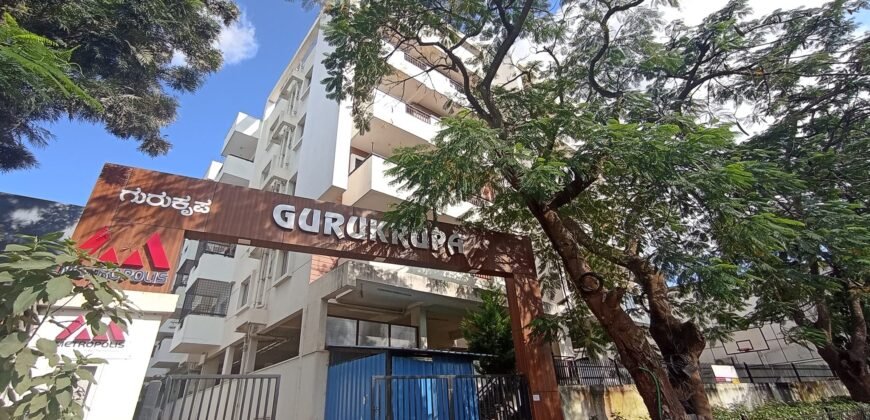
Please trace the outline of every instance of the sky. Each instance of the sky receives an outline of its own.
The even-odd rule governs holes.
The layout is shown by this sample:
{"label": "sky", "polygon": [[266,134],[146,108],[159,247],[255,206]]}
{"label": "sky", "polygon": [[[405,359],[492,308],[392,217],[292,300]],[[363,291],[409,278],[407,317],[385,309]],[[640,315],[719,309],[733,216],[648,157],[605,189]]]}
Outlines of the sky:
{"label": "sky", "polygon": [[[104,163],[108,162],[194,177],[202,177],[212,160],[219,160],[223,140],[237,113],[244,112],[257,117],[261,116],[265,99],[315,19],[317,11],[301,9],[300,3],[283,0],[237,0],[244,13],[240,21],[222,32],[219,43],[225,58],[224,68],[209,77],[203,87],[191,94],[177,95],[180,105],[176,121],[164,130],[173,145],[169,155],[153,158],[138,152],[136,142],[120,140],[109,134],[99,125],[64,120],[46,126],[57,138],[46,147],[34,151],[39,163],[37,168],[0,174],[0,192],[29,196],[70,204],[84,205]],[[668,13],[667,18],[683,18],[690,24],[698,23],[703,16],[723,6],[727,0],[684,1],[681,10]],[[753,0],[758,13],[765,13],[777,8],[795,7],[799,5],[818,6],[822,0]],[[870,28],[870,13],[865,13],[857,19]]]}

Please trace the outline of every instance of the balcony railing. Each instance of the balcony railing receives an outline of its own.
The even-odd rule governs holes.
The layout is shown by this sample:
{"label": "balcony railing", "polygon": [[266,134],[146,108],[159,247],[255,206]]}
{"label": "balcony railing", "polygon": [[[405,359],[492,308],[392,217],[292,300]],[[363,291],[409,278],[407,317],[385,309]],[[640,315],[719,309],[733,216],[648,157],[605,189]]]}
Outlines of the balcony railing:
{"label": "balcony railing", "polygon": [[[614,361],[603,362],[554,358],[554,366],[558,384],[563,385],[601,385],[610,386],[632,384],[634,380],[626,368]],[[745,364],[733,365],[741,383],[769,383],[810,382],[814,381],[836,379],[836,377],[826,365],[782,364],[775,365]],[[700,367],[702,380],[706,383],[717,383],[711,364],[702,364]]]}
{"label": "balcony railing", "polygon": [[439,118],[434,116],[428,112],[420,108],[410,104],[406,103],[405,111],[410,115],[428,124],[432,124],[435,122],[439,121]]}
{"label": "balcony railing", "polygon": [[229,302],[232,289],[232,283],[199,278],[195,281],[185,294],[184,300],[179,319],[183,323],[185,317],[189,315],[200,315],[225,317],[229,306]]}
{"label": "balcony railing", "polygon": [[236,244],[227,244],[218,242],[206,241],[202,241],[197,250],[196,258],[197,262],[203,254],[208,254],[219,255],[231,258],[235,256]]}
{"label": "balcony railing", "polygon": [[[427,63],[420,59],[416,58],[412,56],[406,51],[404,51],[404,57],[406,61],[424,71],[428,71],[429,69],[433,69],[434,65]],[[462,92],[464,91],[464,84],[453,79],[449,73],[443,69],[435,67],[434,71],[444,76],[455,90]]]}

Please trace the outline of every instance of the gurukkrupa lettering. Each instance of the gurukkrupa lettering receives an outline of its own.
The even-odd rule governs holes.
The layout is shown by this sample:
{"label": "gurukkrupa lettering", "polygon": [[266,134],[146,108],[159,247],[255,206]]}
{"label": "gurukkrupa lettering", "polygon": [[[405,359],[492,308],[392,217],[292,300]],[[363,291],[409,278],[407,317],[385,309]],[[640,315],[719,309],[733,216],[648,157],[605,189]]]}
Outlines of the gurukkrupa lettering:
{"label": "gurukkrupa lettering", "polygon": [[449,255],[464,254],[464,235],[457,232],[448,235],[437,227],[418,231],[410,232],[406,229],[386,229],[386,222],[365,217],[353,216],[346,217],[338,213],[309,208],[304,208],[297,214],[295,206],[286,204],[276,205],[273,211],[273,219],[279,227],[289,230],[299,229],[304,232],[332,236],[342,239],[346,238],[359,241],[371,241],[397,245],[407,248],[413,248],[437,251],[445,247]]}
{"label": "gurukkrupa lettering", "polygon": [[119,195],[120,201],[125,202],[128,195],[132,195],[131,203],[138,204],[146,204],[155,207],[171,208],[176,209],[184,216],[190,216],[196,213],[201,213],[205,214],[210,212],[211,200],[203,201],[194,201],[193,206],[190,205],[191,196],[181,197],[169,197],[165,191],[160,194],[146,193],[137,187],[135,190],[122,189]]}

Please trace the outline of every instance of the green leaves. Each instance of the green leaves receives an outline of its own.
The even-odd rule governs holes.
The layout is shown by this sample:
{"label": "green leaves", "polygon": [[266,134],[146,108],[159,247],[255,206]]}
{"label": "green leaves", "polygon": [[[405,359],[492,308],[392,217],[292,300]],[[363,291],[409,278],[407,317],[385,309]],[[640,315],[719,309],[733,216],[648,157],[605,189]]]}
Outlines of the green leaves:
{"label": "green leaves", "polygon": [[[64,328],[53,317],[58,301],[80,295],[85,302],[81,307],[94,336],[103,333],[108,326],[101,320],[107,317],[124,329],[129,318],[126,297],[109,281],[99,281],[85,270],[79,270],[85,281],[78,283],[58,269],[73,264],[95,266],[104,269],[112,269],[79,251],[72,242],[61,240],[61,233],[39,237],[20,237],[22,243],[7,246],[0,259],[0,295],[5,296],[0,308],[0,354],[0,391],[12,388],[19,398],[2,412],[7,416],[11,413],[14,417],[79,419],[84,416],[80,403],[72,398],[74,385],[82,381],[94,382],[93,374],[82,366],[106,363],[103,359],[88,358],[76,351],[74,357],[58,353],[58,344],[48,338],[36,338],[35,334],[47,325],[54,324]],[[44,358],[50,369],[35,376],[34,368]]]}
{"label": "green leaves", "polygon": [[463,337],[468,341],[469,351],[492,355],[494,356],[480,360],[480,367],[481,373],[490,374],[505,374],[514,372],[515,366],[514,348],[509,314],[506,305],[506,297],[499,291],[483,291],[480,296],[482,300],[480,308],[470,312],[461,321],[460,327]]}

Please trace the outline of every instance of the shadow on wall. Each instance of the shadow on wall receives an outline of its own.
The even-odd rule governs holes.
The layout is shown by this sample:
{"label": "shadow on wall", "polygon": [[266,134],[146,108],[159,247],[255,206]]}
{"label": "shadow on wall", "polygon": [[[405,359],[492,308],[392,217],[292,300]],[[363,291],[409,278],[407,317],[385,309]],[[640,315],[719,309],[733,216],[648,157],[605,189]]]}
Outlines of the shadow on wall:
{"label": "shadow on wall", "polygon": [[4,248],[6,244],[13,241],[15,235],[22,234],[38,236],[53,232],[61,231],[65,232],[66,236],[70,236],[82,213],[83,207],[75,205],[64,204],[30,197],[0,193],[0,249]]}
{"label": "shadow on wall", "polygon": [[[824,400],[839,396],[847,396],[848,392],[839,380],[826,380],[813,382],[791,383],[734,384],[730,383],[706,384],[705,388],[711,404],[715,407],[730,408],[736,406],[744,406],[750,409],[770,402],[794,402],[798,401],[811,402]],[[649,417],[643,401],[634,385],[622,385],[620,386],[560,386],[563,410],[566,419],[591,419],[603,420],[612,418],[617,414],[626,419],[645,419]]]}

